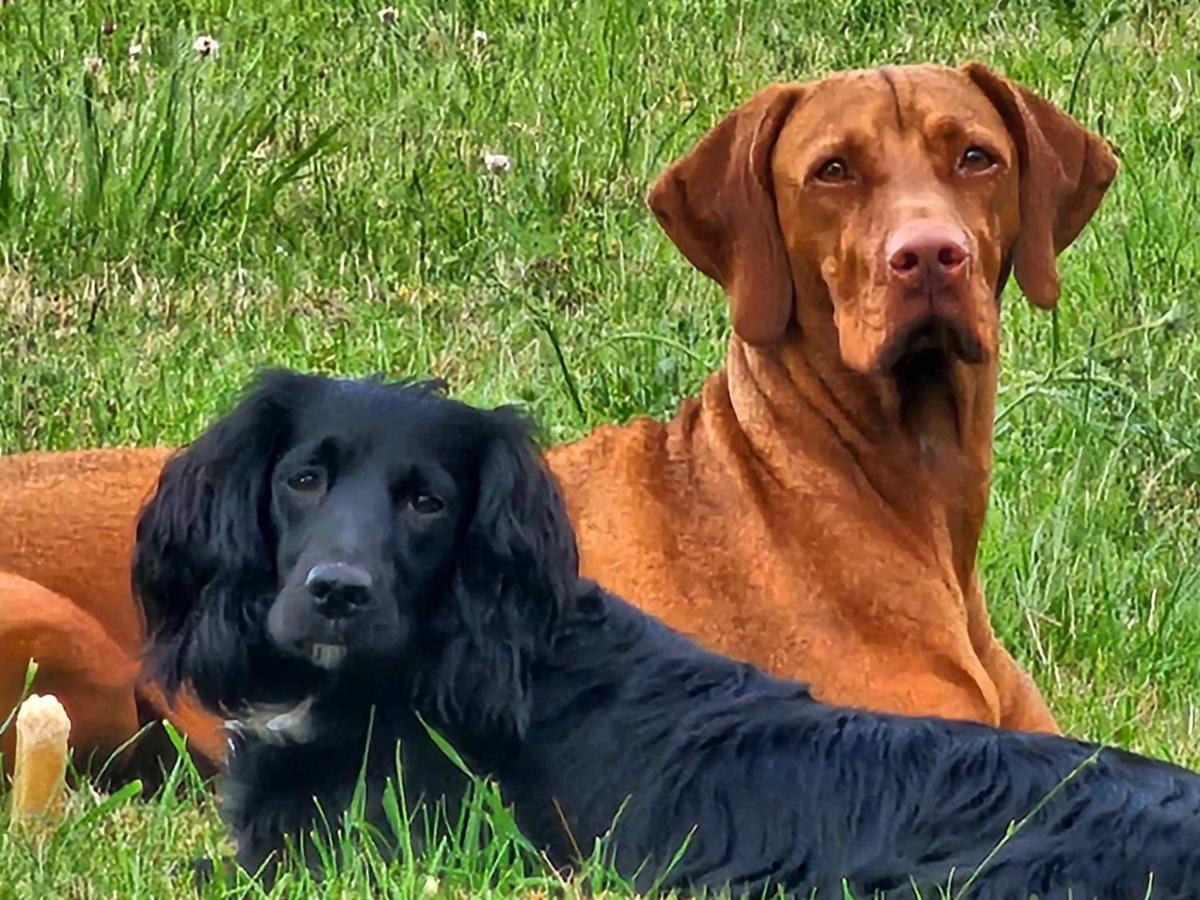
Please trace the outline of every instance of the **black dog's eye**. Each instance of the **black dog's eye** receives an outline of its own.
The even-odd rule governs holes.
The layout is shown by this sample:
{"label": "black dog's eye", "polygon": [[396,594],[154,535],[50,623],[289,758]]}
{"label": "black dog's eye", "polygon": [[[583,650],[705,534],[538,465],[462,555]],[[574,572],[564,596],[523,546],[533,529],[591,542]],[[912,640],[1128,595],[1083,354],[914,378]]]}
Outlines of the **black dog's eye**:
{"label": "black dog's eye", "polygon": [[436,513],[442,510],[444,506],[443,502],[435,496],[425,492],[417,491],[410,498],[409,503],[412,509],[417,512],[423,514],[431,514]]}
{"label": "black dog's eye", "polygon": [[835,157],[825,161],[815,170],[814,177],[821,182],[833,184],[850,181],[852,177],[850,167],[847,161],[840,157]]}
{"label": "black dog's eye", "polygon": [[290,489],[298,492],[311,494],[321,492],[325,489],[326,483],[325,473],[321,470],[316,468],[305,468],[297,471],[288,476],[286,483]]}
{"label": "black dog's eye", "polygon": [[972,145],[965,150],[960,160],[959,165],[960,170],[971,172],[982,172],[991,168],[997,163],[989,152],[978,146]]}

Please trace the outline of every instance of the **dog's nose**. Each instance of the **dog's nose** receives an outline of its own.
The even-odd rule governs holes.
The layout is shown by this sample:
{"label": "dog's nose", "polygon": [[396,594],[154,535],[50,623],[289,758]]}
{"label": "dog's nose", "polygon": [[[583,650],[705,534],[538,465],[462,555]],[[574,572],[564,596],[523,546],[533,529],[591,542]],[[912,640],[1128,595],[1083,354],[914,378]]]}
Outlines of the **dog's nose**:
{"label": "dog's nose", "polygon": [[937,287],[964,276],[969,268],[970,250],[966,235],[961,228],[935,219],[915,219],[904,223],[891,234],[885,244],[885,252],[892,280],[910,288]]}
{"label": "dog's nose", "polygon": [[323,563],[314,566],[307,575],[305,585],[310,594],[315,598],[318,611],[327,618],[343,618],[353,614],[357,609],[367,603],[373,582],[371,575],[361,567],[345,563]]}

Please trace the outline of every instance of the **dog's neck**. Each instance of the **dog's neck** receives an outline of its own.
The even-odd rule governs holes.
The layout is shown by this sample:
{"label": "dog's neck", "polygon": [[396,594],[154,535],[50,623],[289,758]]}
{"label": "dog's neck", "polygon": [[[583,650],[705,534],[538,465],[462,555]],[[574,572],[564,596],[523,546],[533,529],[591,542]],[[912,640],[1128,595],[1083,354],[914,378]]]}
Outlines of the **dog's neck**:
{"label": "dog's neck", "polygon": [[[988,497],[996,381],[995,363],[970,366],[960,362],[951,363],[941,376],[916,384],[900,384],[893,376],[866,376],[850,370],[842,362],[835,343],[826,336],[808,336],[794,325],[783,342],[767,347],[750,346],[735,336],[730,340],[724,385],[734,415],[759,464],[768,469],[773,479],[787,486],[811,476],[814,452],[828,466],[851,465],[864,474],[871,487],[909,525],[934,541],[946,535],[959,581],[965,585],[974,577],[975,557]],[[779,436],[798,435],[800,445],[791,447]]]}

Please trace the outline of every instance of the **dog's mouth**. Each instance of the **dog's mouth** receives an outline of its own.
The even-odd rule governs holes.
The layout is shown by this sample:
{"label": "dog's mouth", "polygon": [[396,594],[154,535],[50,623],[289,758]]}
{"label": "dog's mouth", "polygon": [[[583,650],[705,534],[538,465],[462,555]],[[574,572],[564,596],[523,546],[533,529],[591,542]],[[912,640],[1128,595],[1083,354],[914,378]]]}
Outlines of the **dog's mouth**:
{"label": "dog's mouth", "polygon": [[315,665],[326,670],[334,670],[340,667],[348,655],[347,647],[343,645],[306,641],[301,643],[300,648],[302,654]]}
{"label": "dog's mouth", "polygon": [[933,316],[915,322],[893,340],[884,355],[882,368],[890,372],[899,379],[917,370],[931,374],[941,374],[956,360],[975,366],[985,361],[986,354],[979,338],[959,323],[941,316]]}

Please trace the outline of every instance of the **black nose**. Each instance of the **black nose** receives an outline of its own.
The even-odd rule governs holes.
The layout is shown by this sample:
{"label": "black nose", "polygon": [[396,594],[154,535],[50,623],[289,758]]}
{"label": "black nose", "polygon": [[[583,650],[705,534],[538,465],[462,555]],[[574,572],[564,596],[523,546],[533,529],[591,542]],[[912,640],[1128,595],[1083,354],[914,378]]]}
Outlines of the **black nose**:
{"label": "black nose", "polygon": [[305,585],[310,594],[315,598],[318,612],[329,618],[344,618],[352,614],[369,601],[369,592],[373,582],[371,575],[363,568],[345,563],[322,563],[314,566],[307,575]]}

